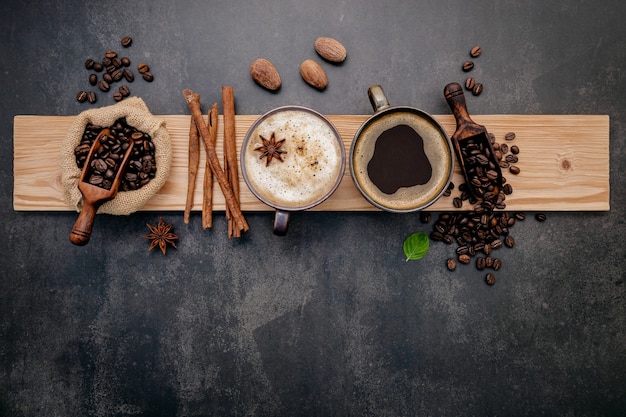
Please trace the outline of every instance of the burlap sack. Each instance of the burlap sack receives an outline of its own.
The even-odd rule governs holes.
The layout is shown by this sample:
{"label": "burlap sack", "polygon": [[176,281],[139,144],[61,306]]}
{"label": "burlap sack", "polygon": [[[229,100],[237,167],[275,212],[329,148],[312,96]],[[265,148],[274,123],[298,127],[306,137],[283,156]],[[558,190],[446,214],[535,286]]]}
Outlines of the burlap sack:
{"label": "burlap sack", "polygon": [[127,124],[151,136],[155,146],[156,176],[147,184],[137,190],[129,191],[119,191],[115,198],[101,205],[97,212],[116,215],[128,215],[141,209],[149,199],[155,195],[164,184],[169,176],[172,156],[170,137],[165,125],[165,121],[152,115],[143,100],[137,97],[130,97],[120,102],[106,107],[87,110],[79,114],[72,124],[62,144],[61,155],[62,183],[65,201],[73,208],[80,212],[82,205],[82,195],[78,188],[78,180],[82,171],[77,167],[74,149],[80,142],[87,123],[91,123],[99,126],[106,127],[113,125],[117,119],[125,117]]}

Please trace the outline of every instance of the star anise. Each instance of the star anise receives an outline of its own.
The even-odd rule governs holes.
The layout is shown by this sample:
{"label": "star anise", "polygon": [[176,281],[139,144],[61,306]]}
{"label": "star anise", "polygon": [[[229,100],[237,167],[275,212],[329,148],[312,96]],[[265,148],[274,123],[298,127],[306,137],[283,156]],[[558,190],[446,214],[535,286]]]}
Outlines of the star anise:
{"label": "star anise", "polygon": [[275,135],[273,132],[269,140],[260,135],[259,135],[263,143],[263,145],[256,148],[255,150],[261,152],[260,159],[266,157],[266,165],[267,167],[274,158],[284,162],[281,155],[287,153],[285,150],[280,149],[286,139],[276,141]]}
{"label": "star anise", "polygon": [[168,244],[176,248],[175,242],[178,238],[178,236],[171,232],[173,225],[173,223],[166,225],[162,218],[160,216],[159,223],[155,226],[148,224],[147,225],[151,232],[151,233],[142,237],[153,240],[150,245],[149,251],[158,245],[164,255]]}

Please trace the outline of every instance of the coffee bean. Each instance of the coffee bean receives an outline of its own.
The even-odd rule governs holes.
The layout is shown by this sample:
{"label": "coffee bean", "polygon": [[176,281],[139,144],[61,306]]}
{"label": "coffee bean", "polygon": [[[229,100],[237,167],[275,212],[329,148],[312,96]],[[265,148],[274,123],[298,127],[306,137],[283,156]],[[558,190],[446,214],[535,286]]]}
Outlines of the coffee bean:
{"label": "coffee bean", "polygon": [[514,216],[517,220],[521,220],[521,221],[525,220],[526,217],[524,213],[520,212],[518,212],[514,214]]}
{"label": "coffee bean", "polygon": [[95,62],[93,59],[90,58],[86,60],[84,64],[85,68],[89,70],[94,68],[93,67]]}
{"label": "coffee bean", "polygon": [[470,91],[473,90],[473,89],[476,84],[475,79],[472,77],[468,77],[465,82],[465,88]]}
{"label": "coffee bean", "polygon": [[503,244],[502,240],[498,239],[494,240],[490,243],[492,249],[499,249],[502,245]]}
{"label": "coffee bean", "polygon": [[140,63],[137,68],[140,74],[142,74],[150,71],[150,69],[148,65],[144,63]]}
{"label": "coffee bean", "polygon": [[513,154],[508,154],[505,159],[507,162],[512,163],[516,163],[519,161],[519,157],[517,155]]}
{"label": "coffee bean", "polygon": [[453,204],[455,208],[461,208],[463,204],[462,200],[458,197],[455,197],[453,200]]}
{"label": "coffee bean", "polygon": [[471,259],[469,255],[465,254],[461,254],[463,255],[459,255],[458,258],[459,262],[463,264],[469,264]]}
{"label": "coffee bean", "polygon": [[518,146],[516,145],[512,145],[510,149],[511,153],[515,154],[515,155],[519,154],[520,151]]}
{"label": "coffee bean", "polygon": [[121,59],[119,57],[116,57],[112,58],[112,65],[116,68],[120,68],[122,65]]}
{"label": "coffee bean", "polygon": [[484,270],[486,266],[486,259],[483,257],[478,257],[476,261],[476,268],[479,270]]}
{"label": "coffee bean", "polygon": [[499,271],[501,269],[502,265],[502,261],[498,258],[494,258],[493,261],[492,267],[495,271]]}
{"label": "coffee bean", "polygon": [[125,79],[129,82],[133,82],[134,80],[134,75],[132,71],[126,68],[123,71],[123,75]]}
{"label": "coffee bean", "polygon": [[98,87],[101,91],[106,92],[110,90],[110,86],[109,83],[104,80],[102,80],[98,83]]}
{"label": "coffee bean", "polygon": [[452,271],[456,269],[457,264],[455,260],[451,258],[450,257],[447,261],[447,266],[448,270]]}
{"label": "coffee bean", "polygon": [[509,132],[505,134],[505,140],[510,141],[515,139],[516,138],[516,134],[513,132]]}
{"label": "coffee bean", "polygon": [[115,51],[111,50],[107,50],[105,53],[105,57],[109,59],[113,59],[113,58],[117,57],[117,53]]}
{"label": "coffee bean", "polygon": [[512,194],[513,190],[512,186],[510,184],[506,184],[504,185],[502,190],[505,195],[509,195]]}
{"label": "coffee bean", "polygon": [[521,172],[520,168],[516,166],[513,165],[509,167],[509,170],[512,174],[517,175]]}
{"label": "coffee bean", "polygon": [[129,36],[124,36],[121,40],[121,44],[122,46],[127,48],[127,47],[131,46],[132,42],[132,38]]}
{"label": "coffee bean", "polygon": [[120,92],[118,91],[113,94],[113,96],[114,100],[118,102],[122,100],[124,98]]}
{"label": "coffee bean", "polygon": [[431,215],[430,212],[422,212],[424,211],[420,212],[420,221],[425,224],[430,223],[431,219]]}
{"label": "coffee bean", "polygon": [[482,50],[480,46],[474,46],[470,51],[470,56],[474,58],[475,58],[481,55]]}
{"label": "coffee bean", "polygon": [[102,64],[98,62],[94,62],[92,69],[97,72],[102,72],[103,68],[104,68]]}
{"label": "coffee bean", "polygon": [[472,94],[475,96],[477,96],[481,94],[483,90],[483,84],[481,83],[476,83],[472,90]]}
{"label": "coffee bean", "polygon": [[130,91],[128,87],[125,85],[121,85],[118,90],[122,97],[126,97],[130,95]]}
{"label": "coffee bean", "polygon": [[105,57],[101,60],[101,63],[104,68],[105,67],[111,66],[112,64],[111,58]]}
{"label": "coffee bean", "polygon": [[505,246],[506,246],[509,248],[513,248],[515,243],[515,242],[514,238],[510,235],[506,237],[504,241]]}
{"label": "coffee bean", "polygon": [[113,82],[113,78],[111,74],[107,72],[103,74],[102,79],[108,83],[110,83],[109,84]]}
{"label": "coffee bean", "polygon": [[77,101],[82,103],[86,101],[88,97],[88,93],[84,91],[80,90],[82,91],[79,91],[76,97],[76,99]]}
{"label": "coffee bean", "polygon": [[153,73],[148,72],[144,72],[143,74],[142,72],[142,77],[145,81],[150,82],[151,82],[155,79],[154,78],[152,74]]}
{"label": "coffee bean", "polygon": [[116,82],[120,81],[123,77],[123,73],[122,70],[118,69],[116,69],[111,75],[112,79]]}
{"label": "coffee bean", "polygon": [[544,214],[542,213],[538,213],[536,214],[535,215],[535,219],[540,222],[544,222],[547,218],[548,217]]}
{"label": "coffee bean", "polygon": [[87,93],[87,100],[92,104],[96,102],[97,100],[97,98],[96,94],[92,91],[91,91]]}
{"label": "coffee bean", "polygon": [[507,144],[505,143],[500,145],[500,150],[502,153],[503,154],[507,154],[509,150],[509,148]]}
{"label": "coffee bean", "polygon": [[471,71],[474,67],[474,63],[471,61],[466,61],[465,63],[464,61],[462,68],[464,72],[468,72]]}
{"label": "coffee bean", "polygon": [[131,63],[130,59],[127,57],[123,57],[122,56],[121,61],[122,66],[127,67],[129,67]]}
{"label": "coffee bean", "polygon": [[495,274],[491,273],[487,273],[485,279],[487,284],[490,285],[494,285],[496,279]]}
{"label": "coffee bean", "polygon": [[92,74],[89,75],[89,83],[93,86],[95,86],[97,84],[98,78],[97,80],[97,75],[92,73]]}

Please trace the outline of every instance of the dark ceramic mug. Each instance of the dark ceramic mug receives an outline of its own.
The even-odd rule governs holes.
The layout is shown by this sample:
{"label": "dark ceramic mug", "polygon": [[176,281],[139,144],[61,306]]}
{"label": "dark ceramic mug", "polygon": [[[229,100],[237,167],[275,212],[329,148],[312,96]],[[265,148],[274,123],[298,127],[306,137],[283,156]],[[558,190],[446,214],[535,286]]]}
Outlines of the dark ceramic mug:
{"label": "dark ceramic mug", "polygon": [[375,85],[368,88],[368,95],[375,113],[363,123],[356,133],[351,146],[349,160],[351,174],[356,187],[371,204],[385,211],[400,213],[419,211],[433,204],[445,191],[449,184],[453,170],[453,150],[451,142],[443,127],[430,115],[416,108],[405,106],[391,107],[381,86]]}
{"label": "dark ceramic mug", "polygon": [[285,235],[288,228],[290,213],[309,209],[321,203],[332,195],[341,182],[345,168],[345,149],[340,135],[332,123],[318,112],[302,106],[285,106],[274,109],[263,115],[252,124],[243,141],[240,156],[240,166],[245,183],[253,194],[261,201],[276,210],[273,230],[276,235]]}

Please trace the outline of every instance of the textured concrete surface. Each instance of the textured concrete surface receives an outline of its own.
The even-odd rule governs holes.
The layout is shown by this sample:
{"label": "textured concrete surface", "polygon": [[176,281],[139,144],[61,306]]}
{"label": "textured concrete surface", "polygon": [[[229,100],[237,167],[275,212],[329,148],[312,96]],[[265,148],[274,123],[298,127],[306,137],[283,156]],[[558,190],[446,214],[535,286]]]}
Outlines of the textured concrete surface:
{"label": "textured concrete surface", "polygon": [[[626,411],[625,197],[626,121],[623,104],[626,91],[626,8],[621,1],[341,1],[163,1],[4,1],[0,5],[0,234],[0,416],[622,416]],[[326,114],[368,114],[367,86],[382,83],[392,104],[410,104],[435,114],[449,113],[441,92],[446,83],[465,79],[459,68],[471,47],[479,43],[484,50],[474,74],[485,82],[484,94],[467,100],[473,114],[610,114],[611,211],[549,213],[545,224],[530,218],[514,227],[517,247],[497,253],[505,262],[494,287],[485,286],[482,273],[469,266],[450,273],[444,266],[453,249],[436,243],[420,262],[405,262],[401,243],[411,232],[431,230],[415,216],[374,213],[301,213],[295,216],[287,237],[272,236],[270,213],[246,213],[252,229],[239,240],[228,240],[221,213],[216,214],[214,230],[202,231],[198,213],[186,227],[181,212],[140,212],[128,217],[99,217],[89,246],[73,247],[67,237],[76,213],[14,212],[12,204],[13,174],[12,146],[13,118],[16,114],[73,115],[89,107],[75,102],[75,93],[87,84],[83,61],[116,47],[124,34],[135,38],[128,56],[149,62],[157,79],[151,84],[135,81],[130,90],[144,99],[154,114],[189,114],[180,91],[189,87],[203,94],[203,102],[221,101],[220,85],[233,85],[238,114],[259,114],[279,105],[303,104]],[[320,35],[334,36],[345,44],[350,55],[342,66],[325,65],[331,85],[322,94],[303,84],[298,72],[299,63],[314,56],[313,40]],[[145,222],[155,223],[160,215],[174,223],[181,242],[165,256],[147,250]],[[274,95],[257,87],[247,74],[250,63],[260,55],[273,61],[283,76],[283,88]],[[102,96],[98,106],[114,103]]]}

